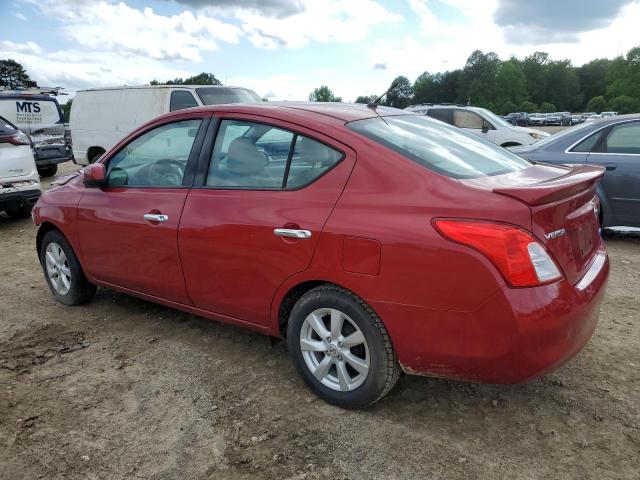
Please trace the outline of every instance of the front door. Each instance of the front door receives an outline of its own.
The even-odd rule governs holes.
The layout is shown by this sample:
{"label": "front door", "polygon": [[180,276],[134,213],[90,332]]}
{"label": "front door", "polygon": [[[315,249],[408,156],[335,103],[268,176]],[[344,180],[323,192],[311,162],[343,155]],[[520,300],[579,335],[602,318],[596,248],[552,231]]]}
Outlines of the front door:
{"label": "front door", "polygon": [[607,170],[602,181],[602,186],[611,202],[611,206],[618,221],[621,225],[634,226],[640,225],[640,121],[617,124],[605,133],[588,157],[588,163],[605,166]]}
{"label": "front door", "polygon": [[324,136],[274,120],[257,120],[238,117],[221,121],[211,155],[206,158],[201,186],[194,185],[186,200],[179,231],[179,246],[189,296],[195,306],[216,313],[264,326],[268,323],[271,302],[277,289],[287,278],[308,268],[324,224],[341,193],[355,161],[355,153],[348,148]]}
{"label": "front door", "polygon": [[177,231],[183,206],[193,177],[188,173],[192,164],[197,161],[198,146],[205,132],[208,120],[200,118],[184,118],[180,120],[153,127],[135,138],[105,160],[108,176],[108,186],[104,188],[86,188],[78,208],[78,232],[86,273],[97,280],[172,301],[189,304],[177,247]]}
{"label": "front door", "polygon": [[454,125],[489,141],[495,144],[496,138],[496,130],[490,123],[481,116],[473,111],[461,109],[453,109],[453,119]]}

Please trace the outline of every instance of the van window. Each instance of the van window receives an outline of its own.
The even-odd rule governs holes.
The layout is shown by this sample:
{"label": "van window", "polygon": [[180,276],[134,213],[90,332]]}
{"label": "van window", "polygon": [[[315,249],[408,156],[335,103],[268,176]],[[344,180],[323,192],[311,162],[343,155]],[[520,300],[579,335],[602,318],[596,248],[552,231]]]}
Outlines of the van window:
{"label": "van window", "polygon": [[453,117],[451,109],[443,109],[437,108],[439,109],[429,109],[426,114],[431,117],[444,122],[451,125],[453,124]]}
{"label": "van window", "polygon": [[170,104],[170,111],[174,111],[188,108],[197,107],[198,104],[193,96],[190,92],[186,91],[174,91],[171,93]]}
{"label": "van window", "polygon": [[454,125],[460,128],[479,129],[483,129],[483,119],[477,114],[473,112],[466,110],[454,110]]}
{"label": "van window", "polygon": [[483,177],[508,173],[528,168],[532,164],[512,153],[467,131],[430,120],[423,116],[402,115],[398,116],[385,116],[384,121],[379,118],[372,118],[350,122],[346,125],[351,129],[393,150],[427,168],[449,177],[458,179]]}
{"label": "van window", "polygon": [[202,102],[205,105],[229,104],[234,103],[261,103],[262,101],[260,97],[254,92],[250,90],[242,88],[210,87],[204,87],[200,88],[197,88],[196,91]]}

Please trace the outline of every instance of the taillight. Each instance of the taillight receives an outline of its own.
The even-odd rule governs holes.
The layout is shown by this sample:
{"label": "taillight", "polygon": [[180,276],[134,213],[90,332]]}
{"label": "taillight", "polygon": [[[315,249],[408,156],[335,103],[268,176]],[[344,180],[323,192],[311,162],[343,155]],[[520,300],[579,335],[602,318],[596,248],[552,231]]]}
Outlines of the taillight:
{"label": "taillight", "polygon": [[563,277],[555,263],[547,251],[531,234],[517,227],[504,224],[483,221],[465,220],[435,219],[433,223],[437,231],[446,238],[456,242],[473,248],[486,256],[498,269],[508,283],[515,287],[535,286],[551,282]]}
{"label": "taillight", "polygon": [[11,135],[7,136],[0,136],[0,143],[9,143],[15,145],[28,145],[30,144],[28,136],[21,131],[17,131],[17,132]]}

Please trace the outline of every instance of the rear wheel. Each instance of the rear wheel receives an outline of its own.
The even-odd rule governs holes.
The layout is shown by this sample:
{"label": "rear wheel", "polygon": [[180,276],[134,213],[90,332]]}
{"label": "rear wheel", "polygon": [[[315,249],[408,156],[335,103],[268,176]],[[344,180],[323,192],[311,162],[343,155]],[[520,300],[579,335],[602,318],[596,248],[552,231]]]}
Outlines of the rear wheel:
{"label": "rear wheel", "polygon": [[346,408],[364,408],[376,402],[390,391],[399,377],[400,369],[389,335],[378,316],[364,301],[351,292],[332,285],[316,287],[300,298],[292,310],[289,320],[287,332],[288,344],[296,367],[306,383],[316,394],[329,403]]}
{"label": "rear wheel", "polygon": [[49,287],[57,301],[66,305],[76,305],[88,302],[94,295],[97,287],[88,281],[71,246],[63,235],[58,230],[51,230],[45,234],[41,245],[40,258],[43,270]]}
{"label": "rear wheel", "polygon": [[45,177],[50,177],[56,174],[58,167],[56,163],[52,165],[38,166],[37,169],[40,176]]}
{"label": "rear wheel", "polygon": [[16,205],[9,207],[7,207],[5,211],[10,218],[15,219],[21,219],[29,217],[31,212],[32,206],[27,203]]}

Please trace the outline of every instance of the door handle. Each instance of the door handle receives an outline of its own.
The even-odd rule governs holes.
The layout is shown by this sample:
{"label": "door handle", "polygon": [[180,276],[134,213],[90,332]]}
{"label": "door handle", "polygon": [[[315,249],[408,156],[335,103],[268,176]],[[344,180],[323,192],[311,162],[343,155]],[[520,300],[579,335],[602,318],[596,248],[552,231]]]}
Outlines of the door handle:
{"label": "door handle", "polygon": [[310,230],[295,229],[277,228],[272,232],[278,236],[294,238],[303,239],[310,238],[312,234]]}
{"label": "door handle", "polygon": [[154,214],[148,213],[150,214],[144,214],[143,218],[148,221],[153,222],[165,222],[169,220],[169,219],[168,215],[160,214]]}

